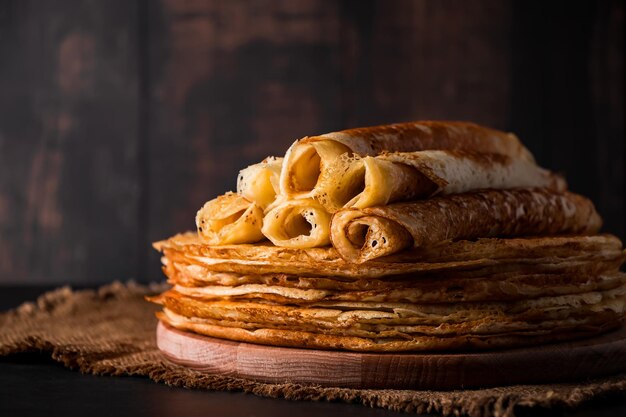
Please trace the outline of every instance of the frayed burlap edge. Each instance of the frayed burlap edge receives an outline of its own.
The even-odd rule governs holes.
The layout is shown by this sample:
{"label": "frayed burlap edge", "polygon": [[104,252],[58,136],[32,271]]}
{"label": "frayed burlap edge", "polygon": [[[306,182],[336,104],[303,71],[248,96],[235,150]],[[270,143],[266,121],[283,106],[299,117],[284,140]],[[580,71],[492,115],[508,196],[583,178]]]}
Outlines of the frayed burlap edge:
{"label": "frayed burlap edge", "polygon": [[97,375],[125,375],[146,376],[157,382],[186,388],[245,392],[265,397],[315,401],[332,401],[355,403],[397,411],[416,413],[429,413],[451,416],[467,415],[471,417],[511,417],[522,408],[532,407],[553,408],[575,408],[593,399],[626,393],[626,374],[575,384],[523,385],[475,390],[445,391],[367,390],[310,386],[295,384],[268,384],[228,377],[207,375],[171,363],[165,360],[156,347],[154,311],[156,307],[144,301],[144,296],[160,292],[165,288],[163,284],[139,285],[131,282],[126,284],[117,282],[94,290],[73,291],[66,287],[46,293],[33,302],[27,302],[13,310],[0,314],[0,355],[37,351],[49,353],[52,358],[70,368]]}

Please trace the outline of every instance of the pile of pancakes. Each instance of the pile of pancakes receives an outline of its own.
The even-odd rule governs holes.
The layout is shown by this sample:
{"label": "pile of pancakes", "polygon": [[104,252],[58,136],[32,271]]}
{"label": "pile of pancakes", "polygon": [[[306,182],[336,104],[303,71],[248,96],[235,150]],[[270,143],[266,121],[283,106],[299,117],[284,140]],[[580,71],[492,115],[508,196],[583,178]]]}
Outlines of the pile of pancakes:
{"label": "pile of pancakes", "polygon": [[567,191],[564,178],[537,166],[531,154],[514,135],[464,122],[416,122],[350,130],[296,140],[283,158],[269,158],[240,172],[236,193],[228,193],[206,203],[197,214],[198,233],[184,233],[154,244],[163,254],[164,271],[173,288],[151,299],[164,307],[157,315],[166,326],[219,338],[270,345],[376,352],[505,348],[592,336],[621,326],[626,308],[626,275],[619,270],[626,256],[618,237],[598,233],[602,221],[589,200]]}

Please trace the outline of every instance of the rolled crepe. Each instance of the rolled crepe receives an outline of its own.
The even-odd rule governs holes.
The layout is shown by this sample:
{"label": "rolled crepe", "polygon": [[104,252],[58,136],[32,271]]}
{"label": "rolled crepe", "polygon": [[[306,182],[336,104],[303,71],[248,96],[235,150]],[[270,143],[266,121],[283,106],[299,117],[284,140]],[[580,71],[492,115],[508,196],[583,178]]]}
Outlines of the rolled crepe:
{"label": "rolled crepe", "polygon": [[265,209],[275,200],[279,187],[279,179],[283,158],[269,157],[260,163],[252,165],[240,171],[237,183],[237,193],[247,199],[256,203],[260,208]]}
{"label": "rolled crepe", "polygon": [[292,248],[309,248],[330,245],[330,214],[316,201],[312,199],[286,200],[278,204],[267,213],[263,221],[262,233],[277,246]]}
{"label": "rolled crepe", "polygon": [[320,136],[306,137],[295,142],[287,151],[280,174],[280,194],[292,198],[297,197],[302,198],[311,197],[320,176],[335,159],[345,153],[361,156],[375,156],[385,151],[392,152],[409,152],[439,149],[463,150],[481,153],[495,153],[533,161],[532,155],[513,134],[507,133],[465,122],[438,122],[432,121],[395,124],[364,128],[360,128],[325,134]]}
{"label": "rolled crepe", "polygon": [[591,201],[579,195],[567,192],[554,192],[544,189],[520,189],[516,190],[489,190],[446,196],[439,196],[424,200],[359,209],[342,209],[333,216],[331,228],[331,239],[335,248],[345,260],[360,263],[394,253],[410,247],[428,247],[443,241],[501,236],[505,237],[566,234],[592,234],[598,232],[602,222]]}
{"label": "rolled crepe", "polygon": [[199,236],[209,245],[219,245],[249,243],[257,242],[265,238],[261,230],[263,218],[263,212],[257,204],[237,194],[229,192],[208,202],[197,212],[196,223]]}
{"label": "rolled crepe", "polygon": [[537,166],[533,161],[523,158],[514,158],[504,155],[445,150],[424,151],[381,154],[375,157],[360,157],[343,155],[330,164],[322,173],[312,193],[330,213],[346,207],[363,208],[386,205],[398,201],[405,201],[428,197],[438,194],[455,194],[480,189],[501,189],[543,187],[558,191],[565,191],[566,183],[563,178]]}

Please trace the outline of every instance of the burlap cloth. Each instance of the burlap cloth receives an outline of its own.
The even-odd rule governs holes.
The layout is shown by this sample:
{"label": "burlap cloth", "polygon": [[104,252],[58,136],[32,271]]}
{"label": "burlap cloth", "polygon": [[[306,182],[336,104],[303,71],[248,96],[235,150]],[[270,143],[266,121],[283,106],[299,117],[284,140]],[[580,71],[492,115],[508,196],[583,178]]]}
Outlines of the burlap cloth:
{"label": "burlap cloth", "polygon": [[144,301],[144,295],[162,291],[159,285],[143,286],[131,283],[114,283],[95,290],[73,291],[66,287],[44,294],[35,302],[28,302],[13,310],[0,314],[0,356],[21,352],[44,351],[70,368],[86,373],[106,375],[141,375],[166,384],[197,389],[241,391],[267,397],[295,400],[337,401],[415,413],[437,413],[443,415],[468,415],[472,417],[493,416],[514,416],[516,411],[529,407],[553,408],[558,407],[574,408],[589,400],[610,395],[624,395],[626,391],[626,374],[575,384],[527,385],[474,390],[449,391],[365,390],[284,384],[268,384],[222,376],[209,376],[167,362],[160,354],[155,345],[155,311],[158,307]]}

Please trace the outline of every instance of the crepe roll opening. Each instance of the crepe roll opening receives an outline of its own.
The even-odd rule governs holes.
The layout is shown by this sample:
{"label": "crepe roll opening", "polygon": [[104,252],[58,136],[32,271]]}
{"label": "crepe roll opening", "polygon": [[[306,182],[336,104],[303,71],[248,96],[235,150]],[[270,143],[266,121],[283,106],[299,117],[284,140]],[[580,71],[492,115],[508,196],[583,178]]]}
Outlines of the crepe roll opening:
{"label": "crepe roll opening", "polygon": [[292,167],[289,178],[290,182],[289,181],[290,190],[296,192],[304,192],[311,191],[315,186],[320,175],[321,171],[320,165],[321,159],[314,146],[309,144],[301,146],[298,150],[300,151],[294,157],[292,161]]}
{"label": "crepe roll opening", "polygon": [[210,245],[217,245],[247,243],[253,243],[263,239],[261,228],[263,217],[262,211],[258,205],[237,194],[227,193],[208,202],[199,210],[196,216],[197,234]]}
{"label": "crepe roll opening", "polygon": [[[366,224],[362,221],[354,221],[349,225],[348,229],[347,236],[350,242],[356,247],[362,248],[366,242],[366,238],[370,228],[368,224]],[[375,248],[377,242],[372,244]]]}
{"label": "crepe roll opening", "polygon": [[328,245],[330,241],[330,216],[320,204],[312,199],[286,200],[270,210],[265,216],[262,233],[277,246],[295,248],[308,248]]}
{"label": "crepe roll opening", "polygon": [[291,197],[298,197],[303,198],[310,197],[317,184],[320,177],[324,169],[335,159],[342,154],[351,151],[346,146],[331,140],[326,140],[310,141],[306,142],[303,140],[294,143],[286,153],[285,160],[281,173],[280,184],[282,194]]}
{"label": "crepe roll opening", "polygon": [[[404,182],[402,176],[396,174],[405,170],[412,170],[412,168],[368,156],[360,160],[360,169],[356,178],[362,179],[363,188],[352,188],[354,193],[351,198],[342,205],[342,207],[349,207],[362,208],[388,204],[394,195],[394,190]],[[410,195],[406,189],[405,196]]]}
{"label": "crepe roll opening", "polygon": [[291,239],[296,238],[303,235],[309,236],[314,225],[310,222],[309,222],[304,214],[290,216],[285,220],[284,229],[286,238]]}
{"label": "crepe roll opening", "polygon": [[334,187],[334,192],[329,193],[329,196],[332,200],[332,205],[337,209],[344,207],[351,207],[365,191],[367,186],[367,169],[363,163],[356,163],[342,179],[341,183]]}
{"label": "crepe roll opening", "polygon": [[365,191],[367,184],[367,171],[362,159],[359,156],[344,154],[335,159],[321,174],[313,196],[331,213],[335,212],[342,208],[355,199]]}
{"label": "crepe roll opening", "polygon": [[201,220],[201,225],[198,226],[198,231],[203,232],[204,231],[203,226],[206,228],[211,228],[217,231],[228,225],[232,224],[239,220],[245,212],[246,208],[241,210],[237,211],[230,215],[226,215],[226,217],[208,220]]}
{"label": "crepe roll opening", "polygon": [[366,187],[366,172],[364,168],[357,173],[355,175],[350,186],[347,190],[345,197],[338,202],[343,206],[351,207],[365,191]]}
{"label": "crepe roll opening", "polygon": [[415,199],[430,195],[437,191],[438,186],[421,172],[412,166],[378,157],[363,157],[343,155],[338,158],[322,173],[316,190],[315,196],[329,212],[335,212],[343,208],[364,208],[385,205],[395,201]]}
{"label": "crepe roll opening", "polygon": [[251,165],[240,171],[237,183],[237,193],[251,201],[256,202],[263,210],[274,202],[278,189],[279,176],[283,158],[269,157],[260,163]]}
{"label": "crepe roll opening", "polygon": [[342,210],[333,216],[331,231],[331,241],[341,256],[348,261],[360,263],[373,259],[392,254],[412,246],[413,239],[408,231],[396,222],[379,216],[365,214],[357,210]]}

